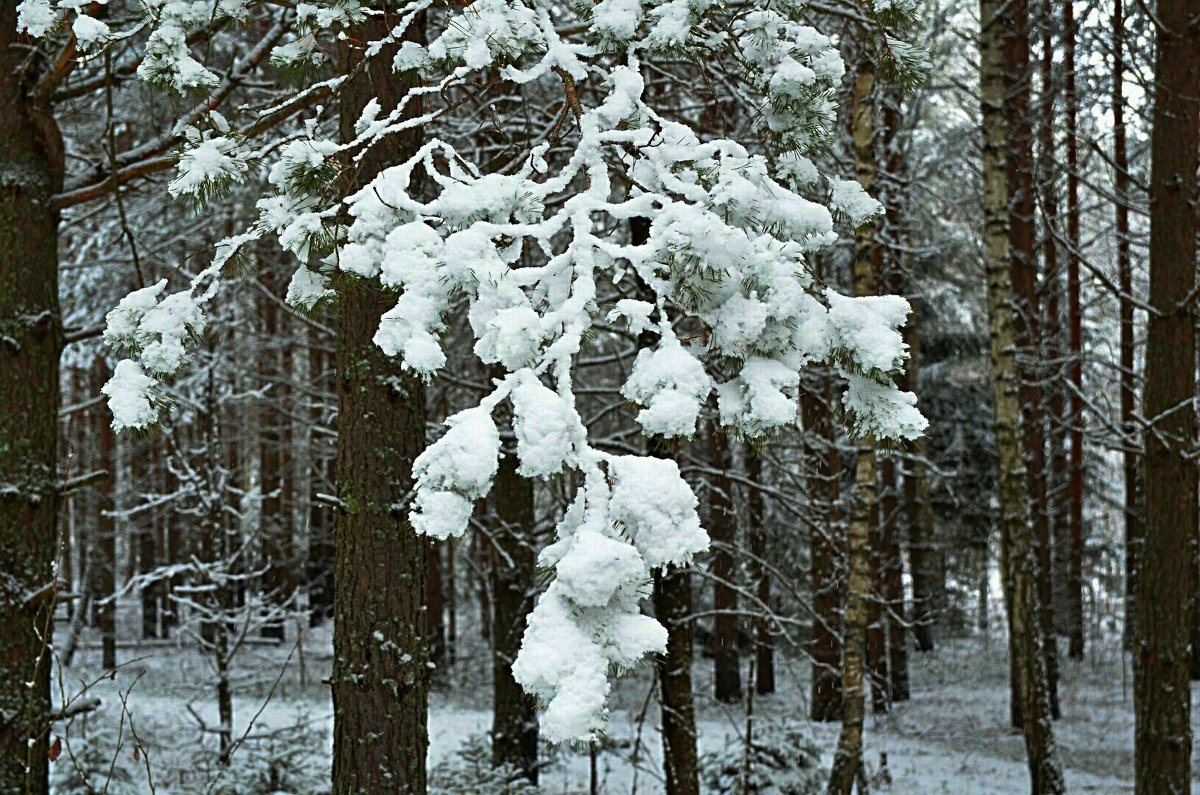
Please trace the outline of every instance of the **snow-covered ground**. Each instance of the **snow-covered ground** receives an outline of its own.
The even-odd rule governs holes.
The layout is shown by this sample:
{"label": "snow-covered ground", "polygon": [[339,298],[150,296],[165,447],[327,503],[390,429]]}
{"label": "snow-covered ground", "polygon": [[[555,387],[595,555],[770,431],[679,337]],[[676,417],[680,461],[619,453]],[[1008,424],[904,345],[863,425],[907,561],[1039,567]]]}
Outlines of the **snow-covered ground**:
{"label": "snow-covered ground", "polygon": [[[953,641],[932,654],[911,656],[912,699],[884,716],[869,716],[865,758],[878,790],[905,793],[1022,793],[1028,790],[1022,735],[1008,727],[1007,672],[1002,638],[994,635],[986,645],[981,638]],[[209,729],[217,724],[214,694],[205,688],[206,668],[194,652],[171,645],[121,646],[122,665],[115,678],[102,680],[89,693],[103,698],[104,708],[72,727],[70,749],[78,750],[84,738],[111,737],[120,720],[122,693],[150,762],[157,793],[190,792],[209,774],[214,739]],[[1064,661],[1060,688],[1063,717],[1055,726],[1071,792],[1132,792],[1132,671],[1115,642],[1091,648],[1084,662]],[[243,652],[236,682],[236,735],[247,731],[259,746],[276,731],[305,729],[309,737],[299,755],[310,769],[327,764],[331,715],[326,685],[330,658],[328,634],[320,632],[306,636],[302,652],[286,647],[254,646]],[[607,733],[595,754],[602,793],[660,793],[656,703],[650,698],[651,676],[644,668],[619,682]],[[482,666],[465,660],[452,670],[433,696],[430,715],[431,767],[452,759],[469,738],[484,736],[490,724],[489,693]],[[709,698],[711,664],[701,659],[696,668],[701,753],[737,743],[746,723],[743,708],[717,704]],[[785,660],[779,672],[780,693],[754,701],[758,725],[786,719],[806,719],[807,664]],[[587,747],[558,748],[542,776],[542,789],[549,793],[587,793],[591,762]],[[89,641],[62,680],[69,694],[78,680],[96,674],[97,650]],[[833,724],[810,724],[827,767],[839,727]],[[145,781],[145,759],[126,741],[122,764]],[[261,749],[241,751],[244,765],[263,757]],[[887,771],[879,769],[886,753]]]}

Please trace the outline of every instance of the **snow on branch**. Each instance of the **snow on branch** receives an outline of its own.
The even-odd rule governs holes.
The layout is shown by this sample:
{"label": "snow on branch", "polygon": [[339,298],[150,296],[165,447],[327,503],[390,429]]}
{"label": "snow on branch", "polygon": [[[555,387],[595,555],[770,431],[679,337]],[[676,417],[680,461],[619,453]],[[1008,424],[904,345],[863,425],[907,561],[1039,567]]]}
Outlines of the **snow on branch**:
{"label": "snow on branch", "polygon": [[[845,404],[855,434],[913,440],[925,427],[912,396],[892,383],[907,354],[899,329],[909,310],[903,298],[847,298],[815,280],[807,258],[836,241],[835,219],[870,224],[882,208],[855,183],[822,176],[807,155],[828,141],[836,117],[833,96],[845,70],[834,41],[800,21],[803,5],[788,1],[753,10],[734,2],[607,0],[579,5],[527,0],[478,0],[451,10],[427,47],[407,42],[394,58],[397,71],[420,71],[424,82],[386,114],[372,102],[349,143],[325,139],[316,120],[289,140],[268,145],[213,130],[191,136],[170,192],[205,202],[219,196],[221,183],[240,179],[249,153],[272,161],[258,227],[223,244],[214,263],[187,291],[163,297],[164,284],[131,294],[110,314],[106,339],[129,352],[106,389],[117,428],[153,425],[163,402],[161,384],[184,366],[223,265],[243,244],[270,233],[301,262],[287,296],[306,311],[335,296],[331,277],[338,272],[377,282],[400,296],[381,322],[374,341],[407,368],[428,378],[447,364],[441,343],[450,309],[465,300],[478,358],[504,371],[481,403],[446,420],[447,432],[416,461],[415,530],[442,539],[466,531],[473,502],[489,492],[501,452],[493,411],[505,400],[512,405],[519,471],[530,478],[572,473],[580,487],[540,562],[556,574],[533,611],[513,675],[544,707],[542,730],[553,740],[593,737],[603,728],[610,673],[665,649],[666,631],[639,608],[654,567],[685,564],[708,546],[690,489],[672,460],[608,454],[594,445],[576,407],[573,378],[577,357],[589,336],[612,320],[658,340],[640,353],[622,394],[641,407],[636,419],[647,434],[687,438],[714,389],[721,423],[748,437],[760,437],[796,422],[800,370],[832,362],[848,380]],[[443,123],[464,107],[449,91],[497,80],[563,96],[560,115],[546,139],[529,141],[506,169],[476,159],[474,140]],[[666,54],[672,63],[704,62],[761,114],[742,140],[711,136],[671,112],[672,98],[649,87],[645,65]],[[176,90],[211,85],[216,78],[180,50],[191,19],[161,7],[143,68],[151,82]],[[380,139],[416,127],[428,127],[424,145],[352,196],[330,196],[331,175]],[[353,23],[357,3],[323,3],[304,10],[289,41],[271,55],[281,65],[317,57],[316,37]],[[643,286],[643,299],[601,309],[601,286],[624,281]],[[394,40],[429,3],[401,8]],[[649,227],[644,241],[625,234],[632,220]],[[365,42],[368,58],[382,51],[383,42]],[[36,3],[25,16],[40,25]]]}

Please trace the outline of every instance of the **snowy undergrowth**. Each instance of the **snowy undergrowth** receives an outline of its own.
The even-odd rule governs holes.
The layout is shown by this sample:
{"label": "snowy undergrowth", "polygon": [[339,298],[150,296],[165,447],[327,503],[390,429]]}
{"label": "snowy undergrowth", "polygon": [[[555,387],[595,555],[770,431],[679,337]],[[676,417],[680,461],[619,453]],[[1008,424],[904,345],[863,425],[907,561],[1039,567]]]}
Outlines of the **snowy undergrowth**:
{"label": "snowy undergrowth", "polygon": [[[946,642],[933,655],[911,654],[912,699],[884,717],[868,716],[863,751],[869,774],[880,775],[880,753],[887,754],[891,789],[875,789],[904,794],[1018,795],[1029,790],[1022,736],[1007,725],[1007,675],[1003,638],[995,634],[986,646],[977,638]],[[1065,717],[1056,724],[1070,791],[1116,793],[1132,790],[1132,688],[1122,689],[1123,676],[1128,677],[1128,660],[1122,661],[1117,638],[1093,649],[1084,663],[1064,665],[1061,691]],[[190,682],[204,662],[184,649],[145,648],[127,653],[138,661],[96,690],[108,708],[144,672],[127,699],[149,753],[158,793],[189,793],[208,780],[197,759],[212,758],[214,747],[200,748],[203,735],[183,705],[190,703],[206,720],[215,720],[215,706],[198,697]],[[635,675],[615,683],[611,715],[597,763],[604,795],[629,794],[635,776],[642,795],[662,793],[656,705],[651,704],[644,726],[636,773],[632,763],[638,720],[652,676],[640,667]],[[265,736],[303,722],[309,730],[296,744],[310,772],[323,775],[329,763],[331,715],[327,688],[320,683],[330,660],[329,638],[319,634],[306,643],[306,685],[301,686],[295,658],[257,723],[254,734]],[[464,740],[487,733],[491,720],[487,687],[466,688],[460,680],[472,663],[468,660],[450,673],[449,687],[433,696],[430,713],[430,768],[469,772],[471,752]],[[778,694],[755,699],[755,725],[764,728],[799,720],[821,752],[820,771],[827,771],[839,728],[837,724],[809,724],[804,718],[808,690],[807,665],[803,660],[781,659]],[[695,666],[700,751],[737,755],[746,720],[742,707],[719,704],[711,700],[711,662]],[[542,791],[576,793],[588,790],[589,761],[585,746],[565,746],[542,774]],[[98,713],[74,749],[82,750],[83,737],[101,737],[98,761],[116,736],[116,712],[107,708],[102,727]],[[244,676],[283,664],[288,650],[262,648],[244,662]],[[246,693],[238,696],[235,711],[239,735],[264,702],[265,692]],[[98,652],[87,637],[74,673],[82,677],[99,670]],[[135,791],[145,791],[141,764],[127,745],[118,762],[134,779]],[[62,757],[55,764],[56,781],[65,776]],[[258,762],[245,757],[244,766],[265,770]],[[1200,691],[1193,690],[1193,708],[1200,708]]]}

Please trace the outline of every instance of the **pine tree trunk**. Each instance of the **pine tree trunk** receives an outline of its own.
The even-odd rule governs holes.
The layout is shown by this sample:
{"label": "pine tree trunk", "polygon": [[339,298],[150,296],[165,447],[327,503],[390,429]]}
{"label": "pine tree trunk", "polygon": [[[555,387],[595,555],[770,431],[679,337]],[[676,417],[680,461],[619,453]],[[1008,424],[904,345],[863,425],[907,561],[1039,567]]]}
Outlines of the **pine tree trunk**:
{"label": "pine tree trunk", "polygon": [[[372,340],[382,314],[395,303],[376,285],[353,282],[353,277],[341,273],[336,280],[340,302],[337,326],[338,445],[335,472],[340,507],[334,523],[334,662],[332,680],[334,716],[333,795],[392,793],[422,795],[426,790],[426,769],[429,672],[424,609],[427,541],[412,532],[405,503],[413,484],[412,462],[425,446],[424,394],[420,379],[383,354]],[[386,113],[414,80],[414,74],[393,74],[387,48],[365,69],[349,79],[341,95],[340,123],[343,140],[351,138],[363,107],[377,97]],[[396,136],[370,150],[350,177],[350,189],[364,185],[383,168],[411,155],[420,141],[415,132]],[[361,42],[385,38],[396,20],[384,15],[370,18],[343,43],[343,74],[349,74],[361,57]],[[423,16],[399,37],[404,41],[424,42]],[[419,113],[419,103],[411,104],[408,113]]]}
{"label": "pine tree trunk", "polygon": [[444,679],[446,663],[445,622],[444,617],[445,599],[441,544],[429,538],[425,544],[426,574],[425,595],[425,636],[428,647],[428,653],[434,677],[440,680]]}
{"label": "pine tree trunk", "polygon": [[[139,574],[146,574],[157,569],[160,550],[161,511],[155,509],[143,520],[145,524],[137,531],[137,570]],[[142,612],[141,635],[144,640],[161,637],[161,613],[162,581],[156,581],[142,588],[140,596]],[[134,450],[130,463],[131,491],[135,494],[151,490],[159,455],[158,445],[147,445],[145,450]]]}
{"label": "pine tree trunk", "polygon": [[1084,424],[1082,322],[1080,267],[1080,222],[1078,141],[1076,133],[1077,103],[1075,68],[1076,33],[1072,2],[1062,4],[1064,48],[1066,145],[1067,155],[1067,186],[1068,306],[1071,396],[1070,404],[1069,519],[1070,552],[1067,574],[1067,591],[1069,658],[1080,659],[1084,651],[1082,559],[1083,550],[1084,448],[1083,428]]}
{"label": "pine tree trunk", "polygon": [[732,465],[729,443],[718,423],[714,421],[709,426],[710,465],[720,473],[708,476],[708,497],[709,517],[707,526],[712,544],[710,571],[712,579],[714,615],[713,625],[714,657],[714,698],[723,703],[739,703],[742,697],[738,640],[739,623],[737,614],[736,567],[734,549],[736,544],[737,522],[732,499],[732,484],[727,474]]}
{"label": "pine tree trunk", "polygon": [[1124,642],[1126,648],[1132,647],[1139,553],[1143,540],[1141,493],[1140,433],[1135,418],[1137,395],[1134,312],[1129,214],[1130,188],[1126,127],[1124,119],[1125,103],[1123,95],[1125,18],[1122,0],[1114,0],[1112,24],[1113,71],[1112,75],[1113,157],[1115,176],[1115,230],[1117,238],[1117,260],[1120,297],[1120,342],[1121,426],[1123,430],[1124,524],[1126,584]]}
{"label": "pine tree trunk", "polygon": [[1052,545],[1052,602],[1054,614],[1054,636],[1066,636],[1069,631],[1068,571],[1071,544],[1068,516],[1067,416],[1065,402],[1064,368],[1061,362],[1062,350],[1061,294],[1062,280],[1058,256],[1059,218],[1057,185],[1058,169],[1054,132],[1056,121],[1054,103],[1059,89],[1053,77],[1055,15],[1052,0],[1043,0],[1039,9],[1042,26],[1038,136],[1039,146],[1038,175],[1042,225],[1042,283],[1046,301],[1044,335],[1045,363],[1042,369],[1047,420],[1050,463],[1047,480],[1047,509]]}
{"label": "pine tree trunk", "polygon": [[[295,587],[291,506],[285,499],[286,484],[290,481],[286,447],[284,441],[284,426],[288,421],[286,412],[278,409],[288,401],[284,362],[285,353],[281,349],[279,310],[275,298],[281,291],[277,273],[268,259],[261,267],[260,284],[267,295],[259,298],[264,344],[258,353],[263,385],[275,383],[269,394],[272,399],[263,401],[259,408],[259,456],[261,471],[260,537],[264,554],[266,570],[263,577],[263,589],[270,600],[277,604],[286,604],[293,598]],[[283,642],[286,632],[283,620],[263,625],[262,636]]]}
{"label": "pine tree trunk", "polygon": [[[911,619],[914,648],[922,652],[934,651],[935,644],[934,630],[940,618],[941,598],[945,583],[939,583],[938,553],[927,470],[922,452],[919,448],[908,460],[904,478],[905,516],[909,531],[909,552],[913,594]],[[913,312],[906,327],[906,338],[910,355],[906,381],[911,392],[919,393],[919,384],[921,353],[919,328],[920,312]]]}
{"label": "pine tree trunk", "polygon": [[907,655],[907,633],[904,623],[905,614],[903,580],[903,560],[899,539],[898,526],[899,504],[894,459],[890,455],[882,461],[881,473],[884,492],[880,501],[883,519],[882,536],[883,564],[883,593],[887,624],[888,660],[888,693],[893,702],[910,700]]}
{"label": "pine tree trunk", "polygon": [[45,643],[54,608],[53,567],[58,500],[55,487],[59,396],[59,360],[63,342],[58,297],[57,212],[50,208],[49,197],[62,188],[63,150],[58,130],[46,109],[33,106],[26,95],[22,65],[30,55],[18,41],[15,2],[0,3],[0,110],[0,184],[0,573],[0,627],[0,715],[11,716],[0,721],[0,792],[41,795],[47,791],[47,748],[50,702],[50,656]]}
{"label": "pine tree trunk", "polygon": [[[99,405],[93,412],[97,444],[98,466],[108,472],[108,477],[97,486],[99,498],[96,510],[96,534],[93,540],[95,555],[92,571],[93,583],[93,596],[102,650],[101,665],[104,670],[113,670],[116,666],[116,604],[111,598],[115,592],[116,546],[116,523],[113,515],[116,505],[114,497],[119,481],[117,475],[118,462],[115,450],[115,440],[105,407]],[[103,357],[97,357],[94,367],[94,393],[98,394],[106,364]]]}
{"label": "pine tree trunk", "polygon": [[996,0],[980,0],[980,89],[983,141],[983,185],[988,302],[997,449],[1002,572],[1009,627],[1009,650],[1016,692],[1012,695],[1020,704],[1033,793],[1063,793],[1062,773],[1057,759],[1050,716],[1050,704],[1037,607],[1034,550],[1027,515],[1029,507],[1020,422],[1020,377],[1014,353],[1017,340],[1009,250],[1009,204],[1006,156],[1006,35],[1023,26],[1024,7],[1019,3],[1001,3]]}
{"label": "pine tree trunk", "polygon": [[693,655],[691,615],[693,611],[690,576],[688,570],[672,567],[654,573],[652,597],[656,618],[669,630],[667,650],[658,663],[661,697],[663,760],[666,795],[699,795],[697,747],[691,669]]}
{"label": "pine tree trunk", "polygon": [[[693,601],[690,570],[671,566],[654,572],[651,599],[656,618],[668,631],[667,650],[657,661],[662,724],[661,732],[665,795],[699,795],[699,772],[692,678],[693,650]],[[630,238],[634,245],[644,244],[649,238],[650,227],[648,218],[635,218],[630,220]],[[668,443],[660,437],[649,437],[646,442],[648,455],[661,458],[672,458],[673,453]],[[654,334],[644,331],[638,338],[639,350],[653,345]],[[640,285],[644,294],[648,290],[644,285]]]}
{"label": "pine tree trunk", "polygon": [[[876,511],[876,454],[874,438],[859,439],[857,447],[855,504],[849,525],[847,547],[848,573],[844,617],[845,626],[842,655],[842,724],[827,791],[831,795],[850,795],[855,783],[864,776],[862,738],[865,713],[864,692],[864,661],[868,639],[869,602],[872,590],[870,537]],[[857,178],[868,194],[875,188],[876,165],[874,149],[875,121],[873,66],[868,53],[862,52],[856,68],[852,125]],[[853,276],[855,296],[875,294],[876,268],[873,256],[875,242],[872,227],[865,227],[855,233]]]}
{"label": "pine tree trunk", "polygon": [[537,550],[535,540],[535,510],[533,482],[518,474],[515,441],[508,427],[504,427],[504,453],[491,494],[496,522],[493,528],[491,563],[493,602],[493,709],[492,742],[494,764],[510,765],[524,772],[527,779],[536,785],[538,776],[538,721],[534,701],[512,677],[512,664],[519,650],[536,592]]}
{"label": "pine tree trunk", "polygon": [[875,714],[883,714],[889,711],[891,700],[887,644],[886,598],[884,578],[884,532],[881,526],[880,502],[876,501],[873,507],[869,537],[869,573],[871,586],[867,609],[866,661],[871,685],[872,709]]}
{"label": "pine tree trunk", "polygon": [[833,722],[841,719],[841,649],[842,619],[841,602],[842,578],[839,574],[839,547],[845,547],[839,540],[841,522],[837,512],[837,495],[841,468],[830,410],[829,378],[822,378],[824,394],[807,391],[800,397],[805,434],[805,458],[809,471],[806,485],[810,519],[810,586],[813,610],[812,640],[809,655],[811,662],[810,719],[820,722]]}
{"label": "pine tree trunk", "polygon": [[1152,424],[1145,436],[1146,527],[1138,574],[1134,644],[1136,792],[1140,795],[1189,792],[1191,785],[1191,752],[1189,665],[1194,561],[1198,523],[1196,465],[1189,457],[1195,438],[1195,411],[1191,403],[1195,390],[1195,331],[1192,300],[1196,279],[1195,205],[1200,148],[1200,19],[1191,0],[1160,0],[1157,6],[1157,54],[1151,154],[1150,305],[1143,412]]}
{"label": "pine tree trunk", "polygon": [[761,451],[752,445],[745,445],[745,461],[748,479],[751,485],[747,495],[751,565],[753,585],[758,603],[758,609],[754,624],[755,664],[754,686],[758,695],[772,695],[776,689],[774,655],[774,643],[770,613],[772,609],[771,594],[771,573],[766,565],[769,553],[764,522],[765,516],[763,492],[759,489],[763,483]]}
{"label": "pine tree trunk", "polygon": [[[323,448],[318,432],[314,429],[308,434],[309,466],[308,536],[305,569],[309,607],[309,623],[311,627],[318,627],[333,615],[333,549],[330,507],[317,498],[319,494],[331,492],[330,461]],[[316,395],[323,394],[326,388],[335,389],[331,376],[330,356],[322,348],[324,341],[313,329],[309,336],[308,362],[309,378]],[[315,427],[326,422],[319,397],[313,397],[314,410],[310,412],[310,420]]]}

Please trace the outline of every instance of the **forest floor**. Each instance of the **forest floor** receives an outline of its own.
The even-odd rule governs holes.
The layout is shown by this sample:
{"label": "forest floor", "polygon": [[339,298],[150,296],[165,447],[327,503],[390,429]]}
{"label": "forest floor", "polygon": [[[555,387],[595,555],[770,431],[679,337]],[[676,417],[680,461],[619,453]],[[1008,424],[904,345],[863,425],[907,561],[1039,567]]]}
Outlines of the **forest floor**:
{"label": "forest floor", "polygon": [[[1021,793],[1029,791],[1022,736],[1008,726],[1007,662],[1001,636],[945,642],[934,654],[911,654],[912,698],[883,716],[869,715],[864,754],[877,791],[901,793]],[[100,680],[86,694],[102,698],[102,708],[75,721],[67,732],[66,752],[56,766],[75,758],[84,769],[89,744],[102,782],[120,729],[124,738],[117,765],[130,773],[134,783],[108,792],[148,792],[146,760],[156,793],[222,792],[203,783],[213,779],[217,714],[208,666],[197,652],[171,643],[150,645],[120,644],[117,675]],[[326,684],[331,656],[328,630],[306,633],[303,647],[250,645],[241,652],[235,674],[235,735],[251,737],[235,756],[241,771],[275,761],[280,769],[324,770],[327,764],[331,711]],[[1132,793],[1132,672],[1116,641],[1095,645],[1082,662],[1063,660],[1060,693],[1063,716],[1054,725],[1070,792]],[[617,683],[608,730],[594,757],[601,793],[660,793],[656,708],[649,665],[644,666]],[[490,693],[479,657],[455,664],[432,696],[430,719],[430,767],[471,767],[461,750],[483,744],[490,721]],[[821,752],[821,773],[828,768],[839,725],[807,723],[807,663],[799,660],[781,662],[776,695],[754,699],[756,726],[788,720],[806,725]],[[718,704],[705,694],[711,692],[711,661],[700,659],[695,669],[701,753],[731,749],[740,759],[740,736],[746,724],[744,707]],[[591,760],[587,747],[552,750],[542,775],[542,792],[566,794],[587,793]],[[96,639],[87,637],[71,669],[58,672],[67,697],[80,691],[80,682],[100,675]],[[134,754],[124,714],[131,715],[145,753]],[[243,783],[224,791],[251,795]],[[1200,696],[1200,687],[1193,687],[1194,714]],[[886,773],[879,768],[883,753],[888,761]]]}

